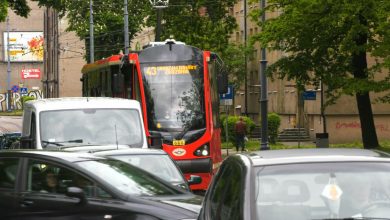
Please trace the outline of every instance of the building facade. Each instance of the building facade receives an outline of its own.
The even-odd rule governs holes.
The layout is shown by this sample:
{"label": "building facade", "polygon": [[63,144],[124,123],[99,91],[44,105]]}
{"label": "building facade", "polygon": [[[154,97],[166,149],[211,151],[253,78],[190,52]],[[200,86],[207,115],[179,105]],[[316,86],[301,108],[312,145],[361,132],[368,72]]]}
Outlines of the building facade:
{"label": "building facade", "polygon": [[[35,2],[30,2],[31,11],[29,18],[24,18],[17,15],[11,10],[8,10],[8,18],[9,22],[4,22],[0,23],[0,105],[0,111],[6,111],[10,110],[8,104],[8,97],[11,101],[11,108],[16,109],[21,108],[21,104],[20,99],[22,95],[28,95],[42,97],[42,84],[41,82],[44,69],[43,49],[44,9],[38,7]],[[8,70],[8,57],[10,61],[10,67]],[[10,88],[12,91],[9,97],[8,94]]]}
{"label": "building facade", "polygon": [[[28,1],[31,11],[28,18],[24,18],[17,15],[10,10],[8,11],[9,19],[7,32],[7,22],[0,23],[0,111],[6,111],[14,109],[21,109],[21,97],[26,95],[33,96],[37,98],[50,97],[81,96],[81,69],[85,62],[84,58],[85,54],[85,46],[84,41],[79,39],[74,32],[67,32],[68,23],[65,18],[60,19],[55,11],[51,9],[43,8],[38,7],[36,2]],[[11,105],[8,105],[8,97],[10,97]],[[8,95],[8,89],[12,89],[10,95]],[[8,66],[8,56],[10,61]]]}
{"label": "building facade", "polygon": [[[338,100],[336,104],[328,106],[325,111],[326,129],[324,126],[324,122],[321,116],[321,92],[326,92],[326,85],[322,88],[316,88],[308,86],[304,89],[315,96],[315,100],[304,100],[297,89],[294,81],[279,80],[277,79],[273,81],[268,78],[268,111],[278,113],[282,118],[281,129],[299,127],[304,128],[314,142],[316,133],[322,133],[325,129],[329,134],[329,139],[330,143],[340,143],[361,141],[360,121],[357,106],[356,100],[354,96],[343,96]],[[260,86],[259,77],[259,71],[261,56],[261,49],[259,45],[255,45],[253,59],[248,61],[248,69],[247,76],[248,80],[246,91],[244,85],[236,93],[234,103],[235,113],[245,113],[245,95],[247,95],[247,111],[249,116],[259,124],[259,116],[260,112],[259,97]],[[374,103],[379,94],[370,93],[376,129],[379,140],[390,140],[390,104]],[[243,43],[245,38],[244,3],[250,1],[239,0],[234,7],[230,9],[230,13],[237,19],[238,27],[230,38],[232,42],[239,42]],[[262,30],[249,18],[247,20],[247,39]],[[268,64],[272,64],[284,54],[276,51],[271,52],[267,50],[267,58]],[[253,4],[247,3],[247,12],[260,8],[260,2]],[[266,19],[271,18],[279,15],[279,11],[271,14],[267,12]],[[370,58],[368,58],[369,65],[375,62]],[[385,72],[377,77],[382,77],[389,74]],[[324,96],[324,103],[327,97]]]}

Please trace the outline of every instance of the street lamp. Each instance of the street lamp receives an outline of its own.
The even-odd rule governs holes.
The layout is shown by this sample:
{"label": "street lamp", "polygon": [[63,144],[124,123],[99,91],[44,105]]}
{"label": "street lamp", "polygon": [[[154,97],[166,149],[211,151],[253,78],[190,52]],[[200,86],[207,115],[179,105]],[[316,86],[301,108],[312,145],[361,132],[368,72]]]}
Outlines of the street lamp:
{"label": "street lamp", "polygon": [[163,8],[167,8],[169,3],[169,0],[149,0],[153,7],[154,8],[156,9],[157,17],[157,21],[156,32],[155,41],[160,41],[161,29],[161,24],[162,10]]}

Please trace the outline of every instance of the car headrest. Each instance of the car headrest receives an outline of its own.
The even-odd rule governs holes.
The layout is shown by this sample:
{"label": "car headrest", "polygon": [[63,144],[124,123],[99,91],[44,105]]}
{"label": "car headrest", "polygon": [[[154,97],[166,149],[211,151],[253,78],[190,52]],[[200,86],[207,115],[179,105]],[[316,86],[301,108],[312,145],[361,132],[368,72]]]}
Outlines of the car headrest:
{"label": "car headrest", "polygon": [[297,180],[285,180],[281,185],[281,193],[280,197],[284,203],[300,203],[308,201],[310,198],[310,194],[309,190],[307,186],[303,181]]}
{"label": "car headrest", "polygon": [[275,202],[280,200],[278,194],[279,187],[279,183],[274,179],[270,178],[261,178],[261,179],[259,182],[259,186],[258,188],[259,192],[257,193],[258,199],[261,202]]}

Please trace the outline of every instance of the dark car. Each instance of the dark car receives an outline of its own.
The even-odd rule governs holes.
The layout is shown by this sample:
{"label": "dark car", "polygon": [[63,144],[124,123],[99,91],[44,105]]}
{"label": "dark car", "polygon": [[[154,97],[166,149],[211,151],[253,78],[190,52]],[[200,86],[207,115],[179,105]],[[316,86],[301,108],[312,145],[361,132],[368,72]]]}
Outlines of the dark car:
{"label": "dark car", "polygon": [[319,219],[390,219],[390,159],[388,154],[382,152],[354,149],[304,149],[300,150],[285,150],[265,151],[244,155],[239,154],[226,158],[214,178],[206,194],[198,220],[253,220],[257,219],[264,220],[296,220]]}
{"label": "dark car", "polygon": [[55,151],[40,151],[0,151],[0,219],[130,219],[165,219],[169,220],[176,219],[196,219],[200,208],[201,198],[171,185],[148,173],[143,170],[122,161],[109,158],[100,157],[85,153],[78,153]]}
{"label": "dark car", "polygon": [[9,149],[14,148],[14,146],[18,144],[19,140],[20,140],[21,134],[20,132],[10,132],[8,133],[0,133],[0,149]]}

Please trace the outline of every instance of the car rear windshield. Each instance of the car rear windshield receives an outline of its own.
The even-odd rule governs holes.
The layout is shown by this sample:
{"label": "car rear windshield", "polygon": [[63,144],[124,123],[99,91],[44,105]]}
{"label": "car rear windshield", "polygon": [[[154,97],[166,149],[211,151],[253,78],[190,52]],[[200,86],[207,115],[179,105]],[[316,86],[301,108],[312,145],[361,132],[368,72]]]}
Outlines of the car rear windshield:
{"label": "car rear windshield", "polygon": [[116,155],[111,157],[115,157],[114,158],[131,164],[147,171],[169,182],[174,183],[182,183],[185,181],[182,176],[180,172],[174,163],[169,157],[168,155],[140,155],[134,154],[136,155]]}
{"label": "car rear windshield", "polygon": [[139,196],[166,196],[180,194],[184,193],[175,188],[168,183],[165,182],[143,170],[125,162],[117,160],[91,160],[87,161],[77,162],[80,166],[97,176],[101,178],[109,185],[125,194]]}
{"label": "car rear windshield", "polygon": [[388,219],[390,215],[390,164],[369,162],[364,163],[356,162],[344,163],[323,163],[278,165],[258,168],[256,177],[255,194],[257,214],[257,219],[270,220],[276,220],[287,219],[291,220],[314,219],[330,219],[359,218],[363,217]]}

